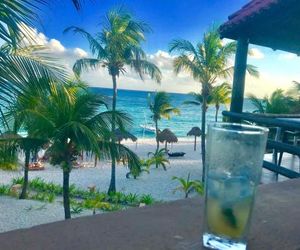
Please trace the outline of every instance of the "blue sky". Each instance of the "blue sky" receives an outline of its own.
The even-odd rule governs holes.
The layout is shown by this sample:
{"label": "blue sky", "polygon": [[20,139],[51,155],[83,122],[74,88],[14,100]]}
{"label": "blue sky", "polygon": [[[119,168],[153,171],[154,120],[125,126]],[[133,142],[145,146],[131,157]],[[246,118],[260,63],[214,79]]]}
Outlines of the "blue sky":
{"label": "blue sky", "polygon": [[203,32],[214,22],[221,23],[226,20],[228,15],[245,4],[248,0],[125,0],[121,1],[105,0],[85,0],[81,12],[76,12],[70,0],[57,1],[50,4],[46,7],[41,15],[43,26],[43,30],[49,37],[59,39],[66,47],[81,47],[87,49],[87,46],[84,40],[78,38],[74,39],[73,35],[63,35],[62,32],[66,27],[73,25],[82,27],[92,33],[99,31],[103,15],[114,6],[123,5],[138,17],[146,22],[152,27],[153,31],[148,37],[147,41],[144,45],[145,50],[150,54],[159,50],[167,50],[168,43],[173,39],[178,37],[182,37],[192,41],[198,41],[201,37]]}
{"label": "blue sky", "polygon": [[[187,74],[182,74],[175,76],[172,70],[172,61],[174,57],[168,53],[168,43],[175,38],[184,38],[193,42],[200,41],[204,31],[214,23],[220,24],[227,20],[228,16],[246,4],[249,0],[124,0],[120,1],[114,0],[84,0],[81,12],[76,11],[70,0],[56,0],[43,7],[40,13],[41,24],[37,24],[36,34],[42,44],[48,45],[55,56],[61,59],[64,65],[70,69],[77,58],[90,56],[87,41],[77,35],[62,33],[65,28],[73,25],[81,27],[93,34],[100,30],[104,14],[113,7],[123,5],[137,17],[148,23],[154,31],[147,35],[147,41],[143,46],[150,59],[161,68],[163,75],[162,85],[158,85],[151,80],[141,81],[135,73],[130,71],[119,79],[119,87],[127,89],[148,90],[164,90],[172,92],[181,92],[200,91],[200,84],[196,82]],[[246,87],[246,93],[252,93],[262,96],[269,94],[277,88],[288,89],[294,79],[300,81],[300,59],[294,55],[257,46],[250,46],[255,56],[249,57],[248,62],[257,66],[261,75],[258,80],[247,76]],[[91,86],[111,87],[111,80],[106,71],[83,73],[83,79]]]}

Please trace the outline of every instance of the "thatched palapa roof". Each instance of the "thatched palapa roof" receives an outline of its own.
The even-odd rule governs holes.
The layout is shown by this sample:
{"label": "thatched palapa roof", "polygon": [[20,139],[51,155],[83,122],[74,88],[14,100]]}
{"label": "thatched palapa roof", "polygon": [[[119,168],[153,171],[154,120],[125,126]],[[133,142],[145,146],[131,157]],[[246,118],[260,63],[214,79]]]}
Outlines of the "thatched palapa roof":
{"label": "thatched palapa roof", "polygon": [[198,127],[193,127],[187,134],[187,136],[197,136],[197,137],[201,136],[201,129]]}
{"label": "thatched palapa roof", "polygon": [[116,140],[119,141],[130,139],[131,140],[134,142],[138,141],[137,140],[137,137],[130,133],[126,131],[121,131],[120,129],[116,129],[115,132]]}
{"label": "thatched palapa roof", "polygon": [[158,139],[160,142],[164,142],[166,141],[168,143],[178,142],[178,138],[176,136],[172,131],[168,129],[164,129],[163,131],[158,134]]}

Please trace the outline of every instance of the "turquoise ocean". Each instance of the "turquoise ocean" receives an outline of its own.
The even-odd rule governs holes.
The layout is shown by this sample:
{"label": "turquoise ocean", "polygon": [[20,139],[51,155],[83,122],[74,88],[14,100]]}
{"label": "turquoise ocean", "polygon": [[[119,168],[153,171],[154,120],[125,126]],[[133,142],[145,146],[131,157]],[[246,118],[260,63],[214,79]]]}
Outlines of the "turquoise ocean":
{"label": "turquoise ocean", "polygon": [[[149,138],[154,137],[154,134],[145,132],[140,126],[152,122],[151,117],[151,113],[148,106],[148,96],[155,93],[148,91],[118,90],[117,109],[119,110],[126,111],[131,117],[133,121],[133,125],[130,129],[130,132],[139,138]],[[172,105],[180,109],[181,113],[179,116],[175,115],[169,120],[162,119],[159,123],[159,128],[162,130],[166,128],[170,129],[175,133],[177,137],[186,137],[187,132],[193,127],[196,126],[201,127],[201,106],[187,105],[183,104],[184,101],[191,100],[191,96],[187,94],[169,93]],[[99,93],[112,98],[112,89],[91,87],[91,90],[96,93]],[[207,113],[207,122],[214,122],[215,114],[215,106],[209,106]],[[252,112],[254,109],[249,100],[245,99],[244,106],[244,112]],[[224,105],[220,108],[218,121],[222,121],[222,111],[227,109]]]}

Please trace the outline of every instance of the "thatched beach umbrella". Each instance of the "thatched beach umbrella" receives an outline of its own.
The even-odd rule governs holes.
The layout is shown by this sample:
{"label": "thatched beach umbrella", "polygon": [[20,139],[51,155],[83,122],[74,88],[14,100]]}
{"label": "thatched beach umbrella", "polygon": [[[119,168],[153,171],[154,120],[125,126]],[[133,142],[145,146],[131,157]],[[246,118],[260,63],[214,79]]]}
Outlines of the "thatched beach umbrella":
{"label": "thatched beach umbrella", "polygon": [[161,141],[161,143],[165,142],[165,148],[167,151],[167,143],[171,143],[178,142],[178,138],[176,136],[172,131],[168,129],[164,129],[163,131],[159,133],[157,137],[160,143]]}
{"label": "thatched beach umbrella", "polygon": [[137,137],[130,133],[126,131],[121,131],[120,129],[116,129],[115,132],[116,139],[119,143],[123,140],[125,140],[129,139],[134,142],[138,141],[137,140]]}
{"label": "thatched beach umbrella", "polygon": [[187,134],[187,136],[194,136],[194,151],[196,151],[196,138],[201,136],[201,129],[198,127],[193,127]]}

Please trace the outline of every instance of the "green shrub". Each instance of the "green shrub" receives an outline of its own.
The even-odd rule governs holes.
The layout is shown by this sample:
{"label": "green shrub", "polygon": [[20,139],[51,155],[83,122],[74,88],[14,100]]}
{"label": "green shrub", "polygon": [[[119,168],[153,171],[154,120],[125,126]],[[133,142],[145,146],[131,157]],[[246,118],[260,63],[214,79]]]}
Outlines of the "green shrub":
{"label": "green shrub", "polygon": [[138,196],[139,195],[135,194],[130,193],[130,194],[125,195],[125,199],[127,204],[133,206],[137,205],[139,202]]}
{"label": "green shrub", "polygon": [[80,214],[84,209],[84,208],[81,202],[77,202],[73,200],[71,200],[70,203],[71,209],[71,213],[74,214]]}
{"label": "green shrub", "polygon": [[175,193],[177,191],[182,191],[184,194],[186,199],[187,197],[188,199],[189,194],[194,191],[201,195],[203,194],[203,190],[204,190],[202,182],[201,182],[197,180],[190,180],[190,173],[189,173],[186,179],[184,178],[174,176],[172,179],[173,180],[177,180],[180,184],[179,186],[175,188],[173,192]]}
{"label": "green shrub", "polygon": [[109,193],[109,200],[107,200],[113,203],[118,203],[125,204],[126,202],[126,195],[124,193],[118,192],[111,192],[113,193]]}
{"label": "green shrub", "polygon": [[[131,193],[127,194],[120,192],[116,192],[108,194],[104,192],[100,192],[95,190],[91,191],[78,188],[73,184],[70,187],[70,198],[71,210],[73,214],[81,213],[84,208],[93,210],[93,214],[95,214],[96,210],[109,211],[117,211],[126,207],[127,206],[137,206],[141,203],[145,203],[147,205],[153,204],[154,200],[151,195],[145,195],[139,196],[136,194]],[[48,183],[38,177],[33,179],[29,180],[29,190],[27,198],[30,199],[37,200],[50,203],[54,202],[57,196],[61,196],[63,192],[62,186],[51,182]],[[10,185],[0,185],[0,195],[8,195],[17,197],[17,195],[10,193]],[[12,179],[12,185],[18,184],[22,185],[24,181],[22,177]],[[78,201],[79,198],[82,201]]]}
{"label": "green shrub", "polygon": [[13,178],[12,181],[12,185],[21,184],[22,186],[24,182],[24,178],[23,177],[19,177],[17,178]]}
{"label": "green shrub", "polygon": [[145,203],[146,205],[150,205],[154,203],[154,198],[149,194],[145,195],[142,195],[140,198],[139,202],[141,203]]}
{"label": "green shrub", "polygon": [[0,185],[0,195],[10,195],[10,186],[8,185]]}

